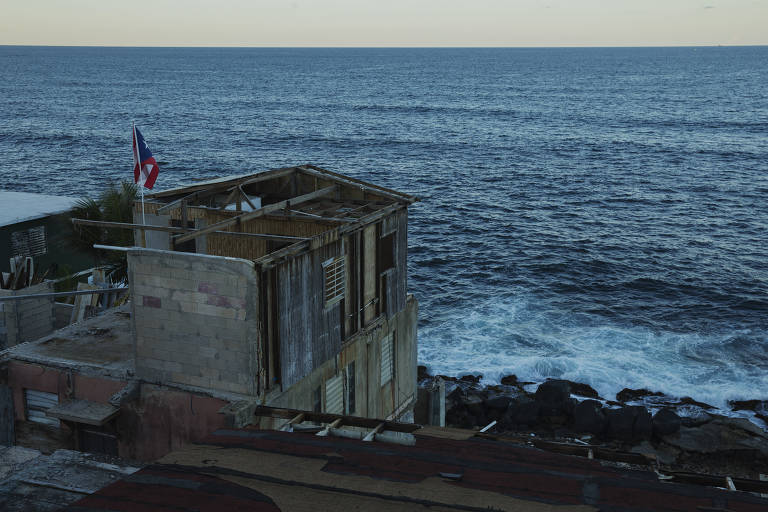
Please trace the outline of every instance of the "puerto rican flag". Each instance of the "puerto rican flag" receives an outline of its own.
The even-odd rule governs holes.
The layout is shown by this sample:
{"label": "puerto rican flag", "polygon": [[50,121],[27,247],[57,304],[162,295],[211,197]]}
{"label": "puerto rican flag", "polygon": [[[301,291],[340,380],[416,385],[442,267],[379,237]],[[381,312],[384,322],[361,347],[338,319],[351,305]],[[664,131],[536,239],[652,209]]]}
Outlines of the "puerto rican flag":
{"label": "puerto rican flag", "polygon": [[134,177],[135,183],[148,189],[152,189],[159,173],[159,168],[157,163],[138,128],[133,125],[133,139]]}

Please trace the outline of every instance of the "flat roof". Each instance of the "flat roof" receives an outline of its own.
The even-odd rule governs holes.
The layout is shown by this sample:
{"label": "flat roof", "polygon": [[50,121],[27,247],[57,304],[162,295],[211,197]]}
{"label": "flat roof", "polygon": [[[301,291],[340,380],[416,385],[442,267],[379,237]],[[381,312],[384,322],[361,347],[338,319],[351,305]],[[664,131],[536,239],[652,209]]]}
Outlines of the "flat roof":
{"label": "flat roof", "polygon": [[130,321],[130,304],[110,309],[84,321],[69,325],[38,340],[17,345],[5,350],[3,354],[4,358],[58,367],[75,369],[84,374],[102,375],[118,378],[129,378],[135,367],[134,354]]}
{"label": "flat roof", "polygon": [[42,218],[52,214],[62,213],[72,208],[79,199],[74,197],[45,195],[41,194],[0,190],[0,227]]}
{"label": "flat roof", "polygon": [[120,510],[186,510],[191,502],[200,510],[248,510],[271,511],[362,510],[370,511],[411,510],[475,511],[494,510],[541,512],[583,512],[603,510],[731,510],[735,512],[765,510],[768,500],[747,493],[714,488],[661,482],[656,473],[606,466],[594,459],[549,453],[532,448],[477,438],[459,439],[415,432],[416,442],[413,447],[294,432],[247,429],[218,430],[199,442],[184,446],[143,469],[73,504],[78,511],[102,511],[124,502]]}

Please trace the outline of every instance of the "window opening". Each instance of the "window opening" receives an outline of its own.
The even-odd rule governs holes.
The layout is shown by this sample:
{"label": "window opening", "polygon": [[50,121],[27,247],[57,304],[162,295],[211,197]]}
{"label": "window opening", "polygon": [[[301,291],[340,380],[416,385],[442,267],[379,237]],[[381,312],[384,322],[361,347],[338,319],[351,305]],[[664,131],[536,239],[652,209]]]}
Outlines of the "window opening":
{"label": "window opening", "polygon": [[325,308],[331,306],[339,302],[344,298],[345,288],[345,265],[343,256],[338,256],[328,260],[323,263]]}

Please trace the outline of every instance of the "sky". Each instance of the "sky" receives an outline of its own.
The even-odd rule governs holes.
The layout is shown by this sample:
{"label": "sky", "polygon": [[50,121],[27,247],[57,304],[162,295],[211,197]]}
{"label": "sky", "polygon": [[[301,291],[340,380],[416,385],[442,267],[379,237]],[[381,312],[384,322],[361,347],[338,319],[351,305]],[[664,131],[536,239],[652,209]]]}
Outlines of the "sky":
{"label": "sky", "polygon": [[596,46],[758,45],[768,44],[768,0],[130,0],[0,0],[0,44],[7,45],[162,46]]}

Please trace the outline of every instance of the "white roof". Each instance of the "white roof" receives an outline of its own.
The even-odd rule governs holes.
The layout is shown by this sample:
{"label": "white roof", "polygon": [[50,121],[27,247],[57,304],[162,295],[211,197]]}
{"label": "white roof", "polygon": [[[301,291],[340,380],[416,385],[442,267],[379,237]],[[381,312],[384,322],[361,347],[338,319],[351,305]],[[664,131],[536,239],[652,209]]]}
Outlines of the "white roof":
{"label": "white roof", "polygon": [[78,198],[62,196],[56,196],[22,192],[16,192],[0,190],[0,227],[45,217],[51,214],[60,213],[70,209],[78,200]]}

